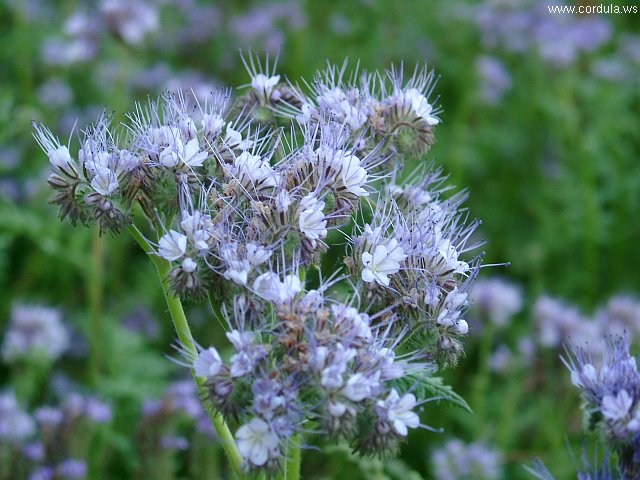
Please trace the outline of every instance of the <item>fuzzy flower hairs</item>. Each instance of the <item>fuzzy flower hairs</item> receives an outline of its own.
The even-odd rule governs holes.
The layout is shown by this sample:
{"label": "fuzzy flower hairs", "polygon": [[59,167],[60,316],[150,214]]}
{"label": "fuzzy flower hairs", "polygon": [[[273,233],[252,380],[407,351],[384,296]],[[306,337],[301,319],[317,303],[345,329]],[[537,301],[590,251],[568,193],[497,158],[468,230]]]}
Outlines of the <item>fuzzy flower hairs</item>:
{"label": "fuzzy flower hairs", "polygon": [[[413,428],[423,427],[417,414],[434,395],[426,387],[438,366],[454,365],[462,352],[461,338],[469,331],[464,315],[468,302],[468,292],[480,267],[480,255],[469,254],[480,246],[472,238],[478,222],[469,219],[464,193],[448,195],[442,170],[419,167],[409,176],[400,176],[403,166],[429,150],[440,110],[431,103],[435,74],[423,67],[406,79],[402,69],[347,75],[347,66],[330,66],[300,87],[250,57],[244,61],[252,78],[244,94],[233,101],[230,91],[216,92],[203,99],[172,92],[130,113],[126,123],[115,127],[106,115],[81,133],[80,148],[74,153],[43,125],[35,125],[35,137],[49,157],[53,171],[49,178],[61,216],[75,223],[97,223],[102,231],[116,232],[127,227],[166,274],[161,278],[173,300],[208,296],[224,319],[228,349],[196,349],[190,337],[181,338],[185,355],[214,418],[236,427],[225,447],[241,460],[243,470],[287,470],[292,452],[320,437],[348,441],[358,453],[391,453]],[[320,265],[336,265],[328,272]]]}

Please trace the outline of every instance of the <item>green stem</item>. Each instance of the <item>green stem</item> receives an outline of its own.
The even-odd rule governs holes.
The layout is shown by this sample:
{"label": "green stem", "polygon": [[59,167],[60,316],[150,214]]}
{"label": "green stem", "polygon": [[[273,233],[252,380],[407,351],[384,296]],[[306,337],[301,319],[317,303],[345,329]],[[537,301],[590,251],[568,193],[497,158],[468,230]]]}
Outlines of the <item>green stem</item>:
{"label": "green stem", "polygon": [[523,370],[519,368],[516,372],[512,372],[509,376],[507,391],[497,426],[497,431],[495,436],[497,446],[501,447],[506,451],[509,447],[511,438],[517,433],[514,428],[513,418],[520,400],[522,392],[526,390],[523,381],[525,377]]}
{"label": "green stem", "polygon": [[475,379],[473,395],[473,403],[472,407],[474,411],[476,436],[479,437],[485,426],[485,420],[487,413],[486,395],[489,387],[491,373],[488,364],[492,349],[494,337],[494,324],[487,318],[485,318],[484,328],[479,343],[478,366],[478,371]]}
{"label": "green stem", "polygon": [[89,267],[86,272],[87,293],[89,306],[89,326],[90,330],[89,335],[90,342],[89,355],[89,361],[91,380],[95,385],[103,367],[103,347],[104,343],[103,332],[103,314],[102,309],[104,285],[104,258],[105,240],[101,237],[98,228],[92,232],[91,245],[91,254]]}
{"label": "green stem", "polygon": [[[182,347],[189,356],[197,356],[197,351],[180,299],[171,293],[169,286],[168,277],[171,267],[170,262],[156,255],[150,245],[138,229],[132,225],[128,229],[137,242],[153,262],[157,270],[167,305],[179,340]],[[215,412],[208,403],[204,401],[204,406],[221,442],[234,474],[235,478],[243,478],[241,466],[242,460],[231,431],[221,415]],[[194,370],[190,370],[202,398],[207,394],[204,386],[204,379],[196,376]]]}
{"label": "green stem", "polygon": [[285,469],[285,474],[284,476],[285,480],[300,480],[301,454],[301,448],[299,444],[300,439],[298,435],[294,435],[289,441],[288,448],[288,454]]}

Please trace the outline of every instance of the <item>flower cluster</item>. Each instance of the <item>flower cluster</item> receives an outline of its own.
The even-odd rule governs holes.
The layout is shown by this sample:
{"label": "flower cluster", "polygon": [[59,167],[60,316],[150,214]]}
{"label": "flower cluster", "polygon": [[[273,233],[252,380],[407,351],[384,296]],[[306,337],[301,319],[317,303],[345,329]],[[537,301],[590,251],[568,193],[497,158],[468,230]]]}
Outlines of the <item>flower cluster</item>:
{"label": "flower cluster", "polygon": [[[477,225],[462,206],[465,194],[446,195],[445,177],[439,169],[418,168],[408,180],[399,174],[408,157],[425,152],[432,143],[439,110],[430,103],[435,74],[419,68],[406,80],[401,69],[347,76],[346,67],[330,66],[303,89],[250,58],[244,61],[252,77],[246,93],[232,102],[229,92],[218,92],[201,101],[180,93],[167,95],[131,113],[123,131],[115,129],[106,116],[84,131],[80,149],[75,155],[46,128],[36,124],[36,137],[49,157],[53,172],[49,179],[62,216],[81,223],[97,222],[103,231],[117,231],[126,226],[142,235],[132,221],[140,213],[146,215],[145,232],[154,254],[171,267],[167,279],[173,292],[181,298],[208,295],[224,315],[232,355],[211,346],[189,361],[197,376],[205,379],[209,402],[227,418],[237,420],[236,442],[247,468],[278,467],[286,445],[310,430],[349,440],[357,451],[369,453],[391,452],[410,429],[421,425],[415,409],[429,399],[416,397],[411,386],[440,366],[454,364],[462,351],[460,339],[469,330],[464,315],[469,290],[479,270],[480,258],[467,255],[479,245],[471,239]],[[343,270],[322,274],[322,261],[343,244]]]}
{"label": "flower cluster", "polygon": [[[257,292],[262,304],[258,307],[242,296],[236,297],[234,314],[228,317],[230,329],[226,336],[233,346],[233,353],[226,362],[214,347],[202,350],[193,364],[196,375],[205,378],[210,400],[217,409],[230,416],[239,416],[244,422],[236,434],[239,449],[251,466],[262,466],[281,457],[285,441],[295,434],[306,430],[304,423],[311,420],[318,423],[318,429],[335,438],[343,437],[351,441],[356,449],[363,452],[389,451],[412,429],[421,424],[413,409],[420,403],[412,393],[399,393],[397,378],[424,370],[429,367],[407,355],[396,357],[393,347],[401,338],[390,333],[396,318],[390,311],[383,311],[373,318],[350,305],[330,301],[318,290],[302,291],[298,278],[289,276],[282,279],[276,274],[266,274],[269,278],[259,278]],[[266,320],[257,311],[272,310]],[[244,328],[237,329],[239,319]]]}
{"label": "flower cluster", "polygon": [[596,368],[588,352],[577,346],[573,346],[568,357],[563,359],[571,373],[572,383],[580,389],[584,403],[584,410],[589,426],[602,432],[607,441],[618,456],[622,478],[636,478],[640,473],[640,373],[638,372],[636,358],[631,356],[628,338],[624,336],[612,336],[607,339],[602,365]]}

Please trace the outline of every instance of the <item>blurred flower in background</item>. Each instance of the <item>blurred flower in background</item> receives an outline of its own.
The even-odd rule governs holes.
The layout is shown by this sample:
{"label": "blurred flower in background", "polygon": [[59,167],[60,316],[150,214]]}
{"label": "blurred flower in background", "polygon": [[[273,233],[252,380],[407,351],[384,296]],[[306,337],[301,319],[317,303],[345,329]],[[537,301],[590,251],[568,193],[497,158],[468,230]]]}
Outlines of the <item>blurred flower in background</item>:
{"label": "blurred flower in background", "polygon": [[467,444],[457,439],[450,439],[440,448],[433,451],[431,458],[433,475],[438,480],[463,480],[467,479],[488,480],[498,480],[503,478],[501,453],[489,445],[478,442]]}
{"label": "blurred flower in background", "polygon": [[31,355],[42,355],[51,361],[55,360],[65,352],[69,345],[69,334],[61,321],[61,314],[59,310],[49,307],[21,304],[17,304],[12,307],[9,326],[4,337],[1,349],[3,359],[9,363]]}

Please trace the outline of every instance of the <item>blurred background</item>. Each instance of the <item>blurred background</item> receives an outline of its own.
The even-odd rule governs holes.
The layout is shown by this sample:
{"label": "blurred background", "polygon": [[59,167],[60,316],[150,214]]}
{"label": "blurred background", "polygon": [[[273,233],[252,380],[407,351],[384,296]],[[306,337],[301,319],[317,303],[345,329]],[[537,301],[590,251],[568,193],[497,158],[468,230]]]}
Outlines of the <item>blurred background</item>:
{"label": "blurred background", "polygon": [[[185,370],[168,360],[174,336],[152,266],[127,235],[100,237],[96,231],[59,222],[46,183],[49,163],[32,137],[31,120],[43,121],[65,141],[107,109],[120,119],[139,102],[173,89],[192,89],[197,97],[228,85],[238,87],[249,82],[238,49],[278,58],[278,72],[295,82],[346,58],[367,72],[403,62],[406,69],[427,62],[440,77],[435,90],[443,110],[435,144],[424,159],[443,167],[459,190],[468,189],[470,215],[482,219],[481,234],[487,240],[485,262],[511,264],[483,269],[475,289],[465,358],[456,369],[443,372],[446,382],[470,404],[474,414],[447,405],[425,404],[422,421],[445,432],[412,431],[398,460],[356,459],[346,447],[305,451],[304,478],[475,479],[531,479],[522,466],[539,457],[559,479],[574,478],[583,445],[591,458],[593,440],[582,435],[580,400],[559,357],[565,340],[588,343],[595,356],[602,352],[602,335],[619,332],[640,333],[640,162],[640,14],[550,14],[547,1],[497,0],[484,2],[387,0],[206,2],[194,0],[101,1],[0,0],[0,479],[29,478],[225,478],[224,461]],[[212,317],[204,304],[186,305],[198,339],[205,343],[212,337]]]}

